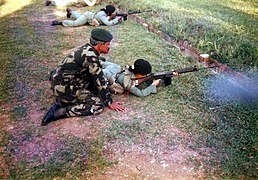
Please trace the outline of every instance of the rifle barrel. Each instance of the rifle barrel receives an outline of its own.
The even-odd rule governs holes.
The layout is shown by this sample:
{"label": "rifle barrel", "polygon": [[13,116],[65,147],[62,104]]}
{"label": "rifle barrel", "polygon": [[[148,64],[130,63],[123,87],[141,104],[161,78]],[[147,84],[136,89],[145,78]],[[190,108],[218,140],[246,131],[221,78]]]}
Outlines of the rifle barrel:
{"label": "rifle barrel", "polygon": [[220,67],[218,65],[216,66],[212,66],[201,68],[192,67],[181,69],[175,70],[173,71],[180,73],[178,74],[183,73],[192,72],[206,69],[211,68]]}
{"label": "rifle barrel", "polygon": [[177,74],[181,74],[191,72],[197,71],[205,69],[219,67],[219,65],[215,66],[211,66],[202,68],[190,67],[182,69],[180,69],[164,72],[153,73],[146,76],[147,77],[137,78],[132,78],[131,80],[135,82],[136,85],[137,83],[137,85],[142,83],[143,82],[147,81],[151,79],[157,79],[170,78],[174,76],[174,72],[179,73]]}
{"label": "rifle barrel", "polygon": [[129,9],[128,14],[136,14],[146,12],[151,12],[151,10],[142,10],[144,11],[139,10],[133,11],[135,10],[130,10]]}
{"label": "rifle barrel", "polygon": [[180,74],[190,72],[191,72],[199,70],[195,67],[190,67],[188,68],[187,68],[175,70],[174,71]]}

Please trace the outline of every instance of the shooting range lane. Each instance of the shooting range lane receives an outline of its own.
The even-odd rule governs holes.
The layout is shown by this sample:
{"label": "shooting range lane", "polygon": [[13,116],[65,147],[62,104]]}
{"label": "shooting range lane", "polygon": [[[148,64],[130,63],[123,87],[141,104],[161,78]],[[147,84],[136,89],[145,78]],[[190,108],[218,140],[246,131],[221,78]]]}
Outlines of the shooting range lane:
{"label": "shooting range lane", "polygon": [[[180,40],[176,40],[176,38],[165,33],[159,30],[155,29],[155,27],[151,24],[147,22],[141,17],[137,14],[130,14],[129,17],[137,22],[147,29],[149,31],[158,35],[165,40],[179,49],[182,54],[189,56],[193,58],[198,62],[203,64],[203,65],[207,67],[210,66],[219,66],[215,68],[212,68],[213,71],[219,74],[224,74],[232,76],[236,76],[239,78],[248,79],[251,81],[249,78],[242,74],[233,70],[227,66],[217,61],[209,56],[209,54],[202,53],[200,52],[195,48],[189,45],[189,43],[186,39]],[[126,9],[109,0],[102,0],[107,3],[113,5],[119,10],[124,12],[128,12]]]}
{"label": "shooting range lane", "polygon": [[[219,75],[221,75],[216,78],[212,79],[208,79],[207,82],[210,81],[210,82],[206,84],[212,83],[212,87],[219,87],[217,88],[207,88],[205,91],[211,92],[210,95],[215,93],[217,98],[223,98],[227,100],[232,99],[235,97],[240,97],[244,99],[244,100],[248,100],[253,99],[254,101],[258,101],[258,86],[254,80],[241,73],[235,71],[229,67],[221,63],[214,59],[208,54],[199,52],[196,48],[192,47],[189,42],[185,39],[181,40],[176,40],[176,38],[167,34],[166,33],[156,29],[153,25],[147,22],[141,17],[137,14],[129,14],[128,16],[144,27],[149,31],[156,34],[177,48],[178,48],[181,53],[194,59],[198,62],[202,64],[206,67],[216,67],[210,69]],[[128,12],[126,9],[120,6],[109,0],[104,0],[106,3],[114,5],[118,9],[123,12]],[[221,83],[220,79],[228,86],[217,86]],[[221,94],[232,94],[225,97]],[[232,89],[239,89],[234,91],[228,92]]]}

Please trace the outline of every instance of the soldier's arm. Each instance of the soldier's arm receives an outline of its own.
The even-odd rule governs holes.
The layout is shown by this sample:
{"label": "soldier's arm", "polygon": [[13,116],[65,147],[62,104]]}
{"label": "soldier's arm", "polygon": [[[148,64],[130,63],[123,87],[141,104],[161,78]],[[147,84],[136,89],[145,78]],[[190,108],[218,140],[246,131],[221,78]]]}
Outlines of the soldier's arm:
{"label": "soldier's arm", "polygon": [[[132,85],[132,82],[130,78],[133,76],[129,76],[129,79],[127,76],[123,75],[122,75],[118,77],[117,81],[124,86],[125,90],[127,90],[132,94],[139,97],[143,97],[148,96],[148,95],[157,93],[157,89],[155,84],[151,84],[151,85],[143,89],[141,89],[134,85]],[[126,79],[128,80],[125,80]]]}
{"label": "soldier's arm", "polygon": [[90,57],[88,58],[89,66],[89,71],[91,74],[93,78],[94,83],[97,88],[99,91],[99,93],[105,104],[105,105],[110,106],[108,105],[112,104],[112,100],[111,95],[109,91],[109,87],[108,86],[100,65],[97,58],[95,57]]}
{"label": "soldier's arm", "polygon": [[155,85],[152,85],[148,86],[148,87],[144,89],[140,89],[135,86],[133,86],[129,89],[130,93],[136,96],[140,97],[144,97],[149,95],[153,93],[153,94],[157,93],[156,87]]}
{"label": "soldier's arm", "polygon": [[109,20],[108,16],[103,12],[101,10],[97,15],[101,22],[106,25],[108,26],[112,26],[116,24],[117,24],[122,21],[122,17],[117,17],[112,20]]}

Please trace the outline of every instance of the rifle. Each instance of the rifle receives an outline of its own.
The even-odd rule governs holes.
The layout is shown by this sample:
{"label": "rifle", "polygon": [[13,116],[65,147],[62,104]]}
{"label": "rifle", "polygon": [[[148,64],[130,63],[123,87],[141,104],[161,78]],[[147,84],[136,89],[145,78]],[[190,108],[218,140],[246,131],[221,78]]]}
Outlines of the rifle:
{"label": "rifle", "polygon": [[133,11],[129,10],[128,13],[117,13],[116,16],[122,16],[124,21],[128,20],[127,19],[127,16],[132,14],[136,14],[146,12],[151,12],[151,10],[147,10],[143,11],[139,10],[137,11]]}
{"label": "rifle", "polygon": [[160,80],[164,81],[165,86],[171,85],[171,80],[173,76],[177,76],[177,75],[186,73],[193,72],[210,68],[220,67],[218,66],[211,66],[202,68],[198,68],[194,66],[195,67],[190,67],[182,69],[172,70],[173,71],[160,72],[148,74],[147,76],[140,78],[131,78],[132,82],[132,84],[137,86],[138,85],[146,81],[153,80],[162,79]]}

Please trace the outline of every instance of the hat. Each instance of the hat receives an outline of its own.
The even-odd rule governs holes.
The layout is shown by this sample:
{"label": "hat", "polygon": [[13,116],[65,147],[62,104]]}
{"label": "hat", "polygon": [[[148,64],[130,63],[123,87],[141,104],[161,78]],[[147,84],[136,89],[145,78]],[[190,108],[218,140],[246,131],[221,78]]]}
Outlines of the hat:
{"label": "hat", "polygon": [[105,9],[107,9],[105,11],[107,14],[111,14],[115,12],[115,7],[112,5],[107,5]]}
{"label": "hat", "polygon": [[139,74],[146,75],[150,73],[151,73],[152,69],[152,68],[149,62],[143,59],[138,59],[134,62],[134,66],[133,71],[135,74]]}
{"label": "hat", "polygon": [[105,42],[110,42],[113,38],[112,34],[108,31],[103,29],[97,28],[96,28],[92,30],[91,33],[91,38],[93,38],[95,40]]}

